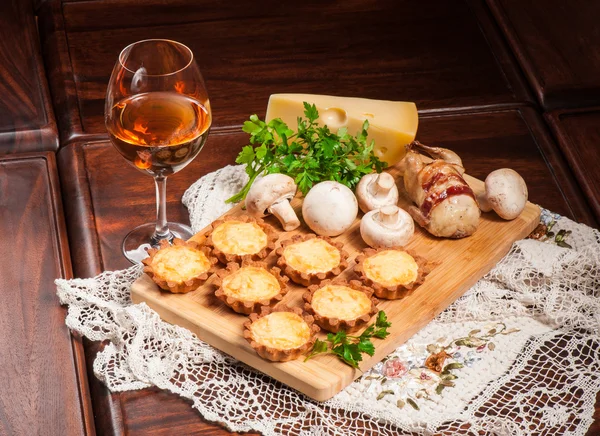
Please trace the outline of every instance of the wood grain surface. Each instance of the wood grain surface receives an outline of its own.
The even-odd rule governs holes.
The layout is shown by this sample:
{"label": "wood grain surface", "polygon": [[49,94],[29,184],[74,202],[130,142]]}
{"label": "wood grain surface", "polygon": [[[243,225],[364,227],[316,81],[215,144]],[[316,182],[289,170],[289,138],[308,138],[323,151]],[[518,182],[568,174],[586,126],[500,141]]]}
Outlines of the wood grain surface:
{"label": "wood grain surface", "polygon": [[2,0],[0,4],[0,56],[3,60],[0,64],[0,132],[0,154],[33,151],[58,150],[58,135],[50,100],[47,82],[45,77],[32,2],[20,0]]}
{"label": "wood grain surface", "polygon": [[[131,287],[131,296],[134,303],[145,302],[167,322],[189,329],[202,340],[266,374],[318,401],[328,400],[405,342],[451,304],[495,266],[498,261],[509,251],[514,241],[525,238],[539,224],[540,208],[529,202],[521,215],[513,221],[504,221],[493,213],[483,214],[476,232],[468,238],[454,240],[434,237],[417,225],[412,240],[404,247],[436,265],[420,287],[407,297],[393,301],[379,300],[378,309],[385,311],[392,325],[389,329],[390,335],[385,340],[377,341],[374,356],[366,356],[357,371],[333,356],[320,356],[307,362],[302,359],[273,363],[259,357],[243,336],[243,324],[248,320],[247,316],[236,313],[215,297],[214,275],[197,290],[184,294],[175,294],[161,291],[150,277],[144,273]],[[349,256],[349,267],[338,277],[345,280],[355,280],[359,278],[354,272],[355,258],[367,248],[360,235],[360,215],[345,233],[332,240],[342,243]],[[290,282],[287,293],[281,303],[290,307],[304,307],[302,296],[307,288]],[[395,177],[401,195],[398,205],[405,210],[413,204],[406,193],[403,180],[396,165],[386,170]],[[280,233],[278,243],[295,235],[313,233],[304,223],[297,230]],[[477,192],[484,192],[483,182],[466,176],[467,183]],[[302,200],[296,197],[292,204],[298,216],[301,216]],[[276,266],[278,256],[273,252],[264,260],[271,266]],[[241,205],[237,205],[228,215],[246,215]],[[280,231],[279,223],[272,217],[266,221]],[[320,332],[319,339],[325,340],[326,332]],[[193,238],[207,234],[205,229]]]}
{"label": "wood grain surface", "polygon": [[[491,170],[509,166],[523,175],[528,184],[531,201],[575,219],[595,225],[584,198],[564,163],[560,166],[560,160],[551,154],[558,152],[547,132],[543,130],[543,122],[529,107],[495,112],[421,117],[418,137],[424,144],[435,144],[456,150],[462,158],[470,175],[483,180]],[[76,276],[96,275],[99,270],[126,268],[129,263],[115,247],[119,247],[123,238],[135,226],[154,220],[155,202],[153,181],[150,177],[135,170],[105,141],[68,146],[59,152],[60,173],[63,180],[68,227],[78,237],[91,243],[71,245],[74,267]],[[186,168],[168,179],[167,187],[169,204],[168,213],[170,220],[188,222],[187,210],[180,201],[185,190],[200,176],[228,164],[232,164],[241,147],[247,143],[247,135],[243,133],[220,133],[212,132],[200,156]],[[96,268],[89,268],[88,262],[97,262]],[[545,160],[555,164],[549,168]],[[81,264],[89,270],[79,270]]]}
{"label": "wood grain surface", "polygon": [[417,0],[284,2],[271,0],[255,3],[250,9],[244,1],[140,0],[64,2],[49,0],[40,9],[40,32],[63,145],[72,140],[106,135],[103,117],[105,92],[111,71],[121,49],[138,39],[165,38],[178,40],[190,46],[205,77],[214,114],[213,130],[239,126],[252,112],[263,116],[270,93],[297,92],[415,101],[420,110],[432,111],[522,103],[532,99],[484,4],[478,0],[459,1],[431,0],[426,8]]}
{"label": "wood grain surface", "polygon": [[546,114],[546,118],[554,134],[560,147],[573,171],[587,198],[588,202],[594,213],[597,221],[600,222],[600,174],[598,170],[600,166],[600,107],[575,110],[564,110],[556,111]]}
{"label": "wood grain surface", "polygon": [[[123,160],[107,141],[89,143],[74,143],[60,150],[58,156],[74,271],[77,277],[91,277],[107,269],[120,269],[130,266],[119,250],[122,239],[135,226],[152,220],[155,212],[154,191],[151,178],[137,171]],[[592,214],[584,207],[585,200],[538,114],[532,108],[517,108],[492,112],[430,115],[421,118],[417,138],[424,143],[441,145],[456,150],[461,156],[469,173],[482,180],[492,170],[502,167],[512,167],[524,175],[529,188],[531,201],[570,217],[595,225]],[[96,425],[99,433],[118,433],[125,431],[135,434],[168,434],[170,426],[187,434],[200,434],[206,431],[224,435],[217,425],[205,422],[183,399],[156,390],[111,394],[92,376],[90,381],[97,418]],[[200,176],[233,162],[241,146],[247,144],[247,135],[239,133],[212,132],[203,151],[188,167],[171,177],[168,182],[169,216],[171,220],[188,222],[187,211],[180,201],[184,191]],[[97,345],[90,344],[86,351],[91,358],[97,350]]]}
{"label": "wood grain surface", "polygon": [[600,82],[598,78],[600,74],[600,33],[598,29],[598,18],[600,14],[600,2],[584,0],[545,0],[542,5],[537,0],[486,0],[518,59],[540,102],[546,110],[570,107],[580,107],[600,103]]}
{"label": "wood grain surface", "polygon": [[1,292],[3,303],[0,307],[0,366],[3,370],[0,385],[0,435],[70,435],[95,434],[81,340],[71,336],[64,322],[66,311],[59,303],[54,282],[57,277],[72,277],[55,161],[52,152],[0,157],[0,259]]}
{"label": "wood grain surface", "polygon": [[[10,302],[17,301],[18,310],[0,312],[0,340],[9,332],[18,335],[20,347],[14,354],[0,353],[0,362],[8,375],[0,385],[0,434],[53,434],[94,433],[105,434],[224,434],[222,427],[203,421],[187,402],[157,389],[111,395],[93,375],[88,381],[93,394],[94,418],[88,401],[85,363],[89,371],[99,345],[86,342],[84,359],[80,338],[74,338],[70,349],[63,324],[64,310],[58,307],[51,280],[55,275],[71,276],[68,247],[60,204],[62,195],[76,277],[129,266],[116,247],[133,226],[153,219],[155,205],[152,179],[131,169],[108,144],[102,118],[105,85],[120,49],[130,42],[151,37],[170,37],[191,45],[208,82],[216,123],[204,152],[189,168],[169,179],[169,215],[173,220],[188,221],[187,212],[179,200],[187,187],[200,176],[231,162],[247,138],[237,128],[250,113],[264,114],[268,95],[277,92],[305,92],[417,101],[422,115],[419,140],[456,149],[463,157],[469,173],[481,179],[497,167],[513,167],[526,176],[532,201],[597,228],[599,220],[597,107],[572,111],[564,107],[600,105],[598,3],[584,0],[536,2],[532,0],[466,0],[421,2],[417,0],[374,0],[282,2],[270,0],[249,6],[243,1],[190,0],[7,0],[0,2],[0,92],[0,229],[16,229],[18,251],[8,251],[10,239],[0,240],[0,248],[10,255],[0,269],[29,287],[0,286]],[[63,190],[59,188],[53,156],[46,154],[17,154],[34,150],[57,150],[59,134],[64,148],[58,156]],[[57,350],[49,357],[41,351],[41,331],[29,329],[31,319],[48,327],[43,339]],[[535,109],[536,99],[547,109],[559,108],[545,117],[561,147],[557,146]],[[600,434],[600,397],[588,435]],[[21,380],[21,370],[45,375]],[[67,414],[76,410],[81,411],[79,419]],[[9,180],[11,191],[2,190]]]}

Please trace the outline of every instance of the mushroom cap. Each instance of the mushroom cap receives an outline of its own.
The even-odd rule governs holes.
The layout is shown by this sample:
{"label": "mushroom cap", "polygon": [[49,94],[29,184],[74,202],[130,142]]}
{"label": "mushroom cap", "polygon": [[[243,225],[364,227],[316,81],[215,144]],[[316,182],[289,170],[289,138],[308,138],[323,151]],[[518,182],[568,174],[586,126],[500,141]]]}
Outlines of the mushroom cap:
{"label": "mushroom cap", "polygon": [[410,214],[397,206],[393,205],[370,211],[363,216],[360,226],[360,232],[362,237],[366,244],[374,248],[402,246],[406,244],[412,237],[414,233],[414,222]]}
{"label": "mushroom cap", "polygon": [[325,181],[317,184],[308,192],[304,200],[302,208],[302,212],[304,220],[309,227],[316,233],[323,236],[336,236],[346,231],[353,223],[358,213],[358,204],[353,192],[349,188],[342,184],[334,181]]}
{"label": "mushroom cap", "polygon": [[523,178],[514,170],[508,168],[504,168],[493,171],[487,176],[485,181],[486,195],[487,200],[495,212],[502,218],[508,220],[514,219],[520,215],[526,204],[528,197],[528,192],[526,184]]}
{"label": "mushroom cap", "polygon": [[269,214],[268,210],[271,205],[282,200],[291,200],[296,193],[297,187],[293,178],[283,174],[277,173],[269,174],[254,182],[248,192],[245,202],[247,213],[255,217],[263,217]]}
{"label": "mushroom cap", "polygon": [[373,173],[363,176],[356,187],[356,194],[360,208],[365,214],[371,210],[380,208],[387,205],[396,205],[398,201],[399,193],[394,179],[392,175],[386,172],[380,173]]}

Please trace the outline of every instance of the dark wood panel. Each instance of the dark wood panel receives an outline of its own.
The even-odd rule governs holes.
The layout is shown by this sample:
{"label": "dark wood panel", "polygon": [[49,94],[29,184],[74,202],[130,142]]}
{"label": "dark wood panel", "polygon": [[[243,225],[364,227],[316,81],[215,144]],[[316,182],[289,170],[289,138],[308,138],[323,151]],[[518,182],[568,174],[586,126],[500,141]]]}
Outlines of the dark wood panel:
{"label": "dark wood panel", "polygon": [[598,170],[600,166],[600,107],[572,111],[555,111],[546,115],[547,119],[568,162],[576,175],[578,180],[597,219],[600,223],[600,174]]}
{"label": "dark wood panel", "polygon": [[584,0],[547,0],[543,2],[532,0],[487,0],[491,8],[519,60],[541,103],[547,110],[564,107],[579,107],[600,103],[600,28],[597,21],[600,14],[600,2]]}
{"label": "dark wood panel", "polygon": [[65,324],[66,310],[60,306],[53,280],[58,277],[72,277],[67,240],[59,192],[58,175],[53,153],[0,156],[0,232],[3,236],[0,240],[0,276],[2,280],[0,286],[3,303],[0,307],[0,364],[2,371],[0,386],[0,434],[15,435],[47,434],[66,435],[94,434],[90,400],[82,346],[80,338],[72,338]]}
{"label": "dark wood panel", "polygon": [[[596,225],[585,206],[585,202],[538,114],[532,108],[517,108],[484,113],[432,114],[421,118],[418,138],[425,143],[449,147],[460,153],[470,174],[483,179],[492,170],[502,167],[513,167],[524,176],[529,186],[531,200],[564,215]],[[71,247],[76,275],[84,277],[96,275],[104,269],[117,269],[130,266],[120,252],[120,243],[127,232],[137,225],[152,220],[155,211],[154,194],[151,177],[138,172],[121,158],[107,141],[89,143],[72,143],[59,152],[61,178],[65,187],[64,191]],[[104,432],[128,431],[134,434],[156,433],[165,435],[174,425],[181,434],[196,434],[206,431],[218,434],[225,433],[220,428],[201,419],[186,401],[157,390],[149,390],[111,395],[94,379],[91,384],[96,412],[101,418],[96,421]],[[168,185],[169,213],[171,219],[187,221],[187,212],[179,201],[183,193],[198,177],[232,162],[241,147],[246,144],[247,136],[242,133],[213,132],[209,137],[206,147],[191,165],[171,178]],[[96,346],[91,345],[88,349],[90,357],[95,352]]]}
{"label": "dark wood panel", "polygon": [[265,1],[254,4],[250,9],[245,2],[178,0],[167,2],[160,0],[116,0],[61,3],[57,1],[46,2],[40,13],[41,36],[63,143],[85,135],[104,135],[103,107],[107,81],[120,50],[129,43],[145,38],[168,38],[182,41],[191,47],[205,76],[214,113],[214,129],[224,129],[240,125],[250,113],[263,115],[269,95],[280,92],[300,92],[354,96],[382,99],[416,101],[420,110],[431,111],[513,104],[532,101],[484,3],[476,0],[456,1],[433,0],[426,8],[419,0],[363,0],[324,2],[313,0],[298,2]]}
{"label": "dark wood panel", "polygon": [[[63,193],[75,274],[79,277],[91,277],[105,270],[120,269],[131,265],[120,253],[120,244],[128,232],[138,225],[155,220],[156,209],[154,183],[151,177],[136,170],[106,141],[68,145],[58,153],[61,177],[64,186]],[[189,224],[187,209],[181,204],[181,197],[194,180],[229,163],[233,163],[236,155],[247,140],[247,135],[243,133],[221,134],[213,132],[209,136],[206,144],[200,155],[186,168],[168,178],[167,183],[169,220]]]}
{"label": "dark wood panel", "polygon": [[0,153],[9,153],[58,149],[58,135],[51,104],[41,56],[32,0],[5,0],[0,3],[0,58],[4,61],[0,63],[0,134]]}
{"label": "dark wood panel", "polygon": [[[63,148],[58,154],[59,166],[62,180],[67,222],[74,272],[77,277],[92,277],[107,269],[117,269],[131,266],[120,254],[120,243],[129,230],[139,224],[153,221],[155,212],[155,198],[152,178],[133,169],[106,141],[82,144],[72,144]],[[96,429],[99,434],[147,434],[148,429],[157,434],[170,434],[177,428],[181,434],[230,434],[219,426],[201,419],[187,402],[173,395],[153,389],[149,390],[111,394],[93,374],[92,362],[101,345],[85,341],[90,385],[93,403]],[[189,223],[187,211],[180,201],[184,191],[196,179],[229,163],[233,163],[239,147],[247,139],[245,134],[220,135],[212,133],[199,157],[183,170],[168,179],[168,215],[170,220]],[[125,220],[122,214],[125,209],[130,216]],[[98,203],[98,194],[107,202]],[[94,189],[90,184],[91,179],[95,181]]]}
{"label": "dark wood panel", "polygon": [[34,10],[37,11],[46,0],[32,0],[34,6]]}

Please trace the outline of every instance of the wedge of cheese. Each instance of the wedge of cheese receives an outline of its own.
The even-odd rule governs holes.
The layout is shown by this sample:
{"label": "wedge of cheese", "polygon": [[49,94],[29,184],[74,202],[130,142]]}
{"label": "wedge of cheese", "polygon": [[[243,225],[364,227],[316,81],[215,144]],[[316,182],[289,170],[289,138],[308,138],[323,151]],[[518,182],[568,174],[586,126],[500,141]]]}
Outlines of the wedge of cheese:
{"label": "wedge of cheese", "polygon": [[294,130],[297,126],[297,117],[304,116],[303,101],[316,105],[320,116],[318,122],[322,125],[326,125],[334,132],[345,126],[350,134],[356,135],[362,127],[364,120],[369,120],[368,141],[375,140],[375,154],[391,166],[400,161],[405,156],[405,146],[414,140],[418,126],[418,115],[416,105],[411,102],[401,102],[321,95],[301,94],[272,94],[269,99],[266,115],[266,122],[279,117]]}

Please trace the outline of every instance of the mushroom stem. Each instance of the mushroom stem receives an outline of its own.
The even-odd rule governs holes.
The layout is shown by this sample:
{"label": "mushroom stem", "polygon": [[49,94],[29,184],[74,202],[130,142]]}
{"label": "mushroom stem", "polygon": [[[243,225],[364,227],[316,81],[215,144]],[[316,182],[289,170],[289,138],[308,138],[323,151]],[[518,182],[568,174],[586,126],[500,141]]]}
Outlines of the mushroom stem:
{"label": "mushroom stem", "polygon": [[267,210],[276,217],[280,222],[282,226],[285,231],[290,231],[295,229],[300,226],[300,222],[295,213],[290,203],[287,199],[284,199],[271,205]]}
{"label": "mushroom stem", "polygon": [[485,185],[482,183],[467,183],[472,190],[476,198],[479,208],[483,212],[488,212],[492,210],[492,206],[488,200]]}
{"label": "mushroom stem", "polygon": [[378,174],[374,173],[367,174],[362,177],[356,188],[356,195],[360,209],[366,213],[372,210],[379,209],[384,206],[397,204],[398,200],[398,189],[396,185],[394,177],[390,173],[383,172]]}
{"label": "mushroom stem", "polygon": [[487,193],[484,191],[478,194],[477,195],[477,201],[479,205],[480,210],[484,212],[490,212],[493,208],[489,201],[488,202]]}
{"label": "mushroom stem", "polygon": [[395,183],[393,176],[388,173],[383,172],[378,174],[377,178],[369,184],[369,192],[374,196],[385,196],[391,190]]}
{"label": "mushroom stem", "polygon": [[399,207],[391,205],[387,206],[381,208],[379,212],[379,219],[381,223],[387,227],[393,226],[397,223],[398,219]]}

